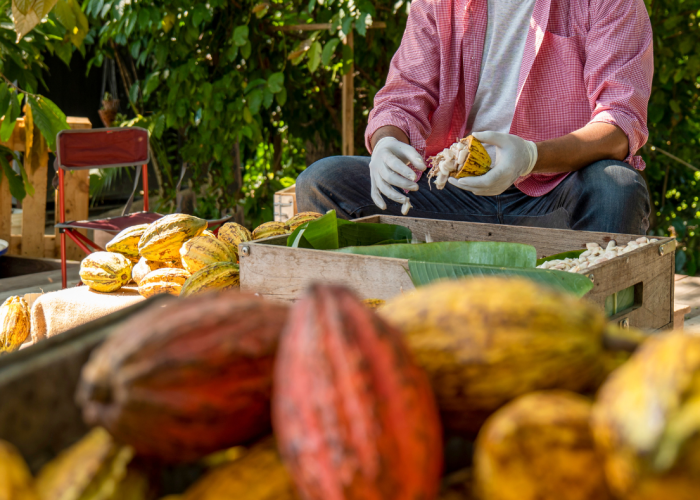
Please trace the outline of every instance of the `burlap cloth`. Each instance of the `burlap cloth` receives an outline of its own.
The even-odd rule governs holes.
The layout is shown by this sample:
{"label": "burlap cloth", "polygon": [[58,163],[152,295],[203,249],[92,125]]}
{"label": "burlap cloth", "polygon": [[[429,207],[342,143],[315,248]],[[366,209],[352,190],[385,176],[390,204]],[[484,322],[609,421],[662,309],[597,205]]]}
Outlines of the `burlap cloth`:
{"label": "burlap cloth", "polygon": [[136,287],[123,287],[119,291],[110,293],[103,293],[92,291],[86,285],[43,294],[35,300],[31,308],[31,334],[33,343],[56,335],[129,306],[145,299],[138,292]]}

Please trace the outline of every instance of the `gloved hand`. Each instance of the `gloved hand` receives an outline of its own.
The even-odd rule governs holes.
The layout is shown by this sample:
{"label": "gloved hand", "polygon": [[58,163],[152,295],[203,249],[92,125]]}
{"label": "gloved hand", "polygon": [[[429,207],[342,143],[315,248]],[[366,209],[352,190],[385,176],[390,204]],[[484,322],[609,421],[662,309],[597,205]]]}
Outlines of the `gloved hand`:
{"label": "gloved hand", "polygon": [[375,204],[382,210],[386,210],[386,204],[381,194],[398,203],[406,206],[406,212],[410,205],[408,197],[394,190],[391,186],[395,186],[410,191],[417,191],[419,186],[415,183],[416,173],[405,164],[409,162],[418,170],[425,171],[426,167],[420,154],[411,146],[391,137],[384,137],[376,144],[371,157],[370,165],[371,187],[371,197]]}
{"label": "gloved hand", "polygon": [[510,134],[495,132],[477,132],[472,135],[482,143],[496,146],[496,151],[491,170],[482,176],[461,178],[462,179],[448,178],[451,184],[461,189],[469,191],[478,196],[493,196],[501,194],[511,186],[519,177],[527,175],[533,170],[538,158],[538,151],[535,143]]}

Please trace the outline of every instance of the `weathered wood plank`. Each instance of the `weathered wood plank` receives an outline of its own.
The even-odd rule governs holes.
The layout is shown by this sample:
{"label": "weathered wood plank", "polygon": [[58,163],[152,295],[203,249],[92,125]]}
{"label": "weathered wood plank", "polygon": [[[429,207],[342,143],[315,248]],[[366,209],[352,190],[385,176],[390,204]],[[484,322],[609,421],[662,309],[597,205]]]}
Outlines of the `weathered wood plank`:
{"label": "weathered wood plank", "polygon": [[608,296],[631,286],[641,286],[641,297],[635,297],[635,309],[628,314],[630,326],[651,329],[661,328],[673,323],[673,286],[674,252],[661,256],[659,252],[659,246],[671,239],[667,238],[656,243],[651,244],[612,260],[591,267],[586,274],[593,277],[594,288],[585,298],[603,307]]}
{"label": "weathered wood plank", "polygon": [[[35,134],[34,139],[36,145],[32,148],[33,154],[25,154],[24,165],[29,182],[34,187],[34,195],[27,194],[22,203],[22,240],[21,255],[27,257],[43,258],[45,253],[44,240],[46,209],[48,165],[48,149],[42,136]],[[37,139],[45,143],[41,146],[36,144]]]}
{"label": "weathered wood plank", "polygon": [[9,183],[6,177],[3,175],[0,180],[0,239],[7,241],[9,244],[11,237],[11,226],[12,204],[11,195],[9,189]]}
{"label": "weathered wood plank", "polygon": [[[79,171],[66,171],[64,177],[65,201],[65,221],[83,220],[88,219],[89,213],[89,170],[81,170]],[[68,260],[82,260],[86,254],[67,236],[66,252]],[[54,230],[55,236],[56,253],[60,256],[60,238],[58,230]],[[55,203],[58,208],[58,191],[55,192]],[[80,233],[87,235],[87,230],[79,230]]]}
{"label": "weathered wood plank", "polygon": [[[278,237],[247,244],[249,255],[241,254],[241,288],[275,299],[284,300],[295,300],[308,285],[316,281],[343,284],[354,290],[360,297],[386,299],[414,288],[408,272],[408,260],[344,254],[286,247],[286,237]],[[662,238],[656,242],[612,260],[591,267],[587,274],[593,277],[594,288],[586,297],[602,309],[608,296],[637,284],[635,309],[622,315],[629,318],[631,326],[648,329],[672,328],[673,324],[673,283],[674,251],[668,250],[661,256],[659,250],[662,245],[674,242],[673,238]],[[585,247],[585,243],[594,242],[605,245],[612,239],[622,246],[639,236],[607,233],[586,232],[406,218],[379,215],[362,219],[358,221],[402,224],[411,229],[418,238],[428,233],[434,241],[500,241],[526,243],[535,246],[540,257]]]}
{"label": "weathered wood plank", "polygon": [[289,301],[297,299],[310,284],[317,282],[342,284],[353,290],[362,298],[372,298],[387,299],[415,288],[408,273],[408,260],[354,255],[304,249],[294,249],[284,246],[256,244],[249,244],[250,254],[246,256],[241,254],[241,289],[250,292],[258,292],[270,299]]}

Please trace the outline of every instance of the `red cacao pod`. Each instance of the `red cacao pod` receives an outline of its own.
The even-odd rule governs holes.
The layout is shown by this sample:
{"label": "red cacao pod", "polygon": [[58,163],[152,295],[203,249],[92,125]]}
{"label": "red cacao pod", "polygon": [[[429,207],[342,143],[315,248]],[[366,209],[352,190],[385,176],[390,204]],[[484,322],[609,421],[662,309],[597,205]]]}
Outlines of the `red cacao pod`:
{"label": "red cacao pod", "polygon": [[286,321],[288,308],[252,295],[231,291],[174,300],[161,307],[161,302],[137,314],[117,330],[94,352],[82,371],[77,398],[83,409],[83,416],[88,424],[103,426],[117,439],[134,447],[137,453],[170,462],[192,461],[219,449],[244,443],[269,433],[271,425],[270,406],[274,360],[280,334]]}
{"label": "red cacao pod", "polygon": [[275,370],[273,404],[273,424],[281,453],[299,490],[307,500],[429,500],[436,497],[442,465],[442,436],[437,407],[426,375],[414,362],[398,331],[383,321],[347,290],[341,287],[316,285],[292,309],[288,325],[282,337]]}

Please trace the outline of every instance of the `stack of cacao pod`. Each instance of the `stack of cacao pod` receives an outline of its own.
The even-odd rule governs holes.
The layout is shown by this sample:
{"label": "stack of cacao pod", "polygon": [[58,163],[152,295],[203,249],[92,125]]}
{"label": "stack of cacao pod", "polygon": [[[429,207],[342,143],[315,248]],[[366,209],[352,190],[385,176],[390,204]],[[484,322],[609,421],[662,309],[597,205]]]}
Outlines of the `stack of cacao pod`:
{"label": "stack of cacao pod", "polygon": [[[144,460],[191,462],[228,447],[256,445],[202,477],[181,498],[185,500],[215,499],[398,500],[417,498],[451,500],[651,500],[700,498],[700,337],[676,333],[646,340],[630,359],[614,357],[607,347],[617,333],[593,305],[522,279],[488,278],[437,283],[393,299],[374,312],[344,288],[316,285],[291,308],[232,290],[141,311],[121,327],[95,352],[83,370],[78,396],[86,422],[102,427]],[[461,435],[474,440],[473,467],[442,478],[443,435]],[[640,340],[633,333],[626,340]]]}
{"label": "stack of cacao pod", "polygon": [[28,337],[30,332],[30,312],[27,304],[24,299],[18,296],[12,296],[5,300],[0,309],[0,354],[15,351],[19,349],[21,345]]}
{"label": "stack of cacao pod", "polygon": [[90,255],[84,259],[80,273],[82,281],[95,291],[106,292],[116,291],[133,279],[144,298],[163,293],[179,296],[188,296],[210,291],[238,287],[240,280],[238,264],[238,245],[250,241],[289,233],[305,222],[318,218],[320,214],[309,212],[298,214],[286,222],[269,222],[258,227],[252,232],[237,223],[226,223],[218,230],[218,236],[207,230],[207,221],[190,215],[180,214],[168,215],[152,223],[130,227],[117,234],[106,246],[107,252],[98,252]]}

